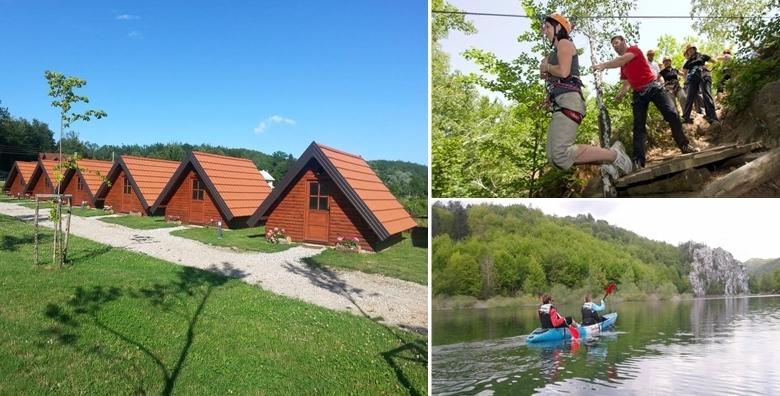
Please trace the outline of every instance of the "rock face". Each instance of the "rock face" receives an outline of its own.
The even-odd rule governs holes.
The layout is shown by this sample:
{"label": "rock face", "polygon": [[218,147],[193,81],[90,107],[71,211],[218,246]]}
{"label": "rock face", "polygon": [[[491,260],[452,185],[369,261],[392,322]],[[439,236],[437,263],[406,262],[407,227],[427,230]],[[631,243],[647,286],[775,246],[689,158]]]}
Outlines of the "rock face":
{"label": "rock face", "polygon": [[780,134],[776,132],[776,127],[780,121],[780,80],[764,85],[756,94],[751,104],[743,113],[732,119],[726,118],[723,125],[709,131],[710,135],[720,142],[752,142],[759,141],[769,148],[780,146]]}
{"label": "rock face", "polygon": [[728,252],[720,248],[712,248],[705,245],[692,242],[687,242],[682,248],[691,264],[691,271],[688,276],[695,296],[703,296],[707,294],[715,294],[734,295],[748,293],[748,276],[745,266]]}

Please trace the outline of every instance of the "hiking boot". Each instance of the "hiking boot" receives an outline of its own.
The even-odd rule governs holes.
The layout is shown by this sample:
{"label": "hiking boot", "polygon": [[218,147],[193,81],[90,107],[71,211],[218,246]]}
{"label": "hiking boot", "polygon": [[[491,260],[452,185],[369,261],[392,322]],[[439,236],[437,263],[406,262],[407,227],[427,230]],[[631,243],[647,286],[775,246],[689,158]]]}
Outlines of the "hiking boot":
{"label": "hiking boot", "polygon": [[693,124],[693,120],[689,118],[687,119],[682,119],[682,123],[685,124]]}
{"label": "hiking boot", "polygon": [[681,147],[680,148],[680,149],[683,154],[694,153],[699,152],[700,150],[690,144],[687,144]]}
{"label": "hiking boot", "polygon": [[639,161],[640,160],[635,159],[634,161],[633,159],[633,164],[634,170],[637,170],[642,169],[646,166]]}
{"label": "hiking boot", "polygon": [[611,148],[612,150],[616,152],[616,158],[612,164],[624,175],[631,173],[633,170],[633,166],[631,158],[626,154],[623,146],[620,141],[615,141]]}
{"label": "hiking boot", "polygon": [[707,118],[706,121],[710,124],[716,123],[719,122],[717,119],[711,118]]}

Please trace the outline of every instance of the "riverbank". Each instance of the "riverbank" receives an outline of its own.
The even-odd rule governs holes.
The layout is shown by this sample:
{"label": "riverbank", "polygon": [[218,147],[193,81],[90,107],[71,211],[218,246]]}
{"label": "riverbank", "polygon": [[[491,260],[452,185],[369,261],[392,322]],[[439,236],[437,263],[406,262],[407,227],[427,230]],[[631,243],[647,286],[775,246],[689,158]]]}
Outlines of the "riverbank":
{"label": "riverbank", "polygon": [[[498,296],[485,300],[481,300],[471,296],[434,296],[432,299],[432,310],[478,309],[503,308],[536,306],[540,303],[538,297],[527,295],[522,296],[510,297]],[[696,297],[689,293],[683,293],[661,298],[661,296],[654,294],[646,295],[646,299],[632,299],[628,300],[616,295],[609,295],[609,301],[614,303],[633,302],[672,301],[672,302],[729,298],[779,297],[780,294],[758,294],[736,295],[729,296],[725,295],[719,295]],[[560,298],[556,297],[556,302],[567,304],[578,302],[572,297],[564,297]]]}

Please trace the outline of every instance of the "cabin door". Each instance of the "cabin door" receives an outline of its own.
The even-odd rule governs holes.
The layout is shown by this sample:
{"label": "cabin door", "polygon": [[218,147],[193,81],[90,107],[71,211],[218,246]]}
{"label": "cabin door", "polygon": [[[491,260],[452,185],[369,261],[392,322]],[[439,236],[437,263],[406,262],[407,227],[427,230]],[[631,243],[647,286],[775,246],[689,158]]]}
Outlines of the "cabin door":
{"label": "cabin door", "polygon": [[192,187],[189,215],[190,222],[197,224],[205,224],[204,217],[204,206],[205,188],[202,182],[198,179],[197,175],[190,178],[190,183]]}
{"label": "cabin door", "polygon": [[324,243],[328,243],[330,211],[329,194],[327,184],[320,180],[308,180],[307,185],[308,198],[306,202],[305,214],[306,220],[304,228],[304,239],[308,241]]}

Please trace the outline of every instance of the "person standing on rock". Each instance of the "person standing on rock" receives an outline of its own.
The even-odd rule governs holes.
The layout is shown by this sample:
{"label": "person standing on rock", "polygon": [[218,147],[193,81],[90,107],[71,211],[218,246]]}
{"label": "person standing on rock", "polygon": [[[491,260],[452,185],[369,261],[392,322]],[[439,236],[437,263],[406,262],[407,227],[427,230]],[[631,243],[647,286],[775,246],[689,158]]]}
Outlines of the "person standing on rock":
{"label": "person standing on rock", "polygon": [[552,111],[552,117],[548,130],[546,149],[547,157],[551,164],[563,170],[569,170],[573,165],[586,164],[607,164],[612,166],[611,171],[616,178],[619,171],[624,174],[632,172],[632,162],[624,150],[622,144],[618,141],[609,149],[591,145],[575,144],[577,130],[585,115],[585,101],[581,91],[582,83],[579,78],[579,64],[577,51],[569,36],[572,29],[571,23],[562,15],[555,13],[548,16],[543,23],[543,33],[546,40],[550,42],[552,53],[540,63],[540,76],[547,81],[548,93],[548,102]]}
{"label": "person standing on rock", "polygon": [[711,124],[718,121],[715,109],[714,101],[711,92],[712,81],[710,72],[706,67],[706,62],[711,60],[710,56],[698,53],[696,46],[689,43],[686,47],[684,54],[687,60],[683,67],[683,74],[687,75],[686,80],[687,98],[683,114],[683,123],[692,123],[690,116],[694,98],[701,92],[703,96],[705,115],[707,122]]}
{"label": "person standing on rock", "polygon": [[634,165],[638,167],[644,167],[646,160],[646,141],[647,137],[646,122],[648,109],[651,102],[655,105],[671,128],[673,137],[678,147],[682,153],[690,153],[699,151],[692,146],[683,132],[681,121],[671,98],[657,80],[642,52],[636,45],[628,46],[623,35],[614,35],[611,40],[612,47],[619,56],[609,61],[592,66],[593,71],[599,71],[614,68],[621,68],[620,78],[623,82],[623,86],[615,99],[620,102],[630,87],[633,89],[632,105],[633,111],[633,127]]}
{"label": "person standing on rock", "polygon": [[663,63],[664,68],[659,73],[663,80],[664,87],[672,98],[673,102],[676,101],[679,106],[679,110],[682,111],[684,105],[686,100],[684,91],[681,87],[679,80],[680,72],[671,66],[671,58],[668,56],[664,56]]}

